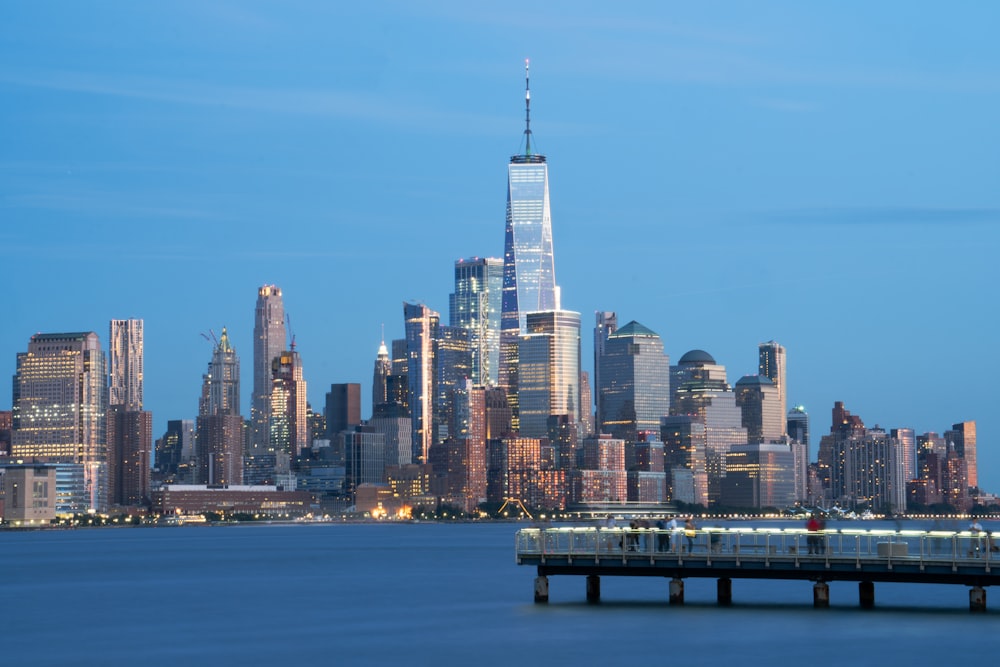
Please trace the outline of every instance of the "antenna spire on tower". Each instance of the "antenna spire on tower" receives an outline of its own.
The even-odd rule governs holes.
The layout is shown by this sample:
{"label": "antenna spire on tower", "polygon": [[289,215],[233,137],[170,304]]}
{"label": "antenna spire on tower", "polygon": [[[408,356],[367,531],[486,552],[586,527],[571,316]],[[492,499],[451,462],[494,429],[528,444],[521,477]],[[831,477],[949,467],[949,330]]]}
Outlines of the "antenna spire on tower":
{"label": "antenna spire on tower", "polygon": [[526,87],[526,94],[525,98],[526,102],[526,118],[525,141],[525,156],[531,156],[531,141],[530,118],[530,82],[529,59],[525,58]]}

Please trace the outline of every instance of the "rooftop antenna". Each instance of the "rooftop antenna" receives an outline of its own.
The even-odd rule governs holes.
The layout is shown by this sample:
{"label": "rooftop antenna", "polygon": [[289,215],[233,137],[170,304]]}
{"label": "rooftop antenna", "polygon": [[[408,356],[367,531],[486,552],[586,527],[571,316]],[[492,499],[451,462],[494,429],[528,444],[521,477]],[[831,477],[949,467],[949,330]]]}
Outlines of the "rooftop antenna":
{"label": "rooftop antenna", "polygon": [[525,98],[526,102],[526,118],[525,141],[525,156],[531,156],[531,141],[530,118],[530,73],[529,69],[530,61],[526,57],[525,62],[526,84],[526,94]]}
{"label": "rooftop antenna", "polygon": [[290,319],[290,315],[286,313],[285,315],[287,328],[286,331],[286,341],[288,342],[289,350],[294,352],[295,348],[295,335],[291,325]]}

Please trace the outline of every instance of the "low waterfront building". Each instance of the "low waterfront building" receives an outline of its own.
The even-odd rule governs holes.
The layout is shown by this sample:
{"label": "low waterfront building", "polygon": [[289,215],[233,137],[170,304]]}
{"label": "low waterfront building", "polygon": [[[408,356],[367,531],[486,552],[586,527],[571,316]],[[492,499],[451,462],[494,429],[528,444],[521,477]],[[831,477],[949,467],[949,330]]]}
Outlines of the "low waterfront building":
{"label": "low waterfront building", "polygon": [[275,486],[257,485],[222,486],[173,484],[162,486],[152,492],[153,512],[161,515],[186,514],[202,514],[206,512],[260,514],[271,516],[301,516],[312,512],[318,504],[314,494],[304,491],[282,491]]}

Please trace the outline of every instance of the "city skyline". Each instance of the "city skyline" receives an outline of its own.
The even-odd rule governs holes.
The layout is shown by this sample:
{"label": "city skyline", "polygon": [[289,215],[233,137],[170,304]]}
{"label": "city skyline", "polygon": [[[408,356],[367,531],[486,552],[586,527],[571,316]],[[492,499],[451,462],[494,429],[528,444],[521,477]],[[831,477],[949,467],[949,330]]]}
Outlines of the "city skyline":
{"label": "city skyline", "polygon": [[[757,345],[774,339],[787,349],[788,406],[806,405],[817,441],[835,401],[843,401],[869,425],[942,433],[958,422],[977,421],[980,484],[995,491],[1000,480],[994,443],[1000,428],[991,400],[999,362],[988,341],[994,326],[987,289],[998,277],[990,256],[998,241],[992,120],[1000,103],[989,31],[996,9],[960,18],[964,41],[921,50],[935,35],[932,16],[897,19],[894,3],[852,12],[778,4],[770,22],[732,5],[728,12],[644,6],[631,15],[584,7],[555,35],[564,15],[558,8],[535,9],[536,22],[514,38],[500,15],[455,5],[423,12],[400,5],[395,11],[247,8],[240,16],[193,6],[120,10],[118,33],[102,27],[101,9],[67,6],[39,32],[35,8],[16,7],[0,33],[9,64],[0,69],[0,86],[13,102],[0,111],[12,137],[0,156],[3,257],[14,279],[13,318],[0,337],[0,368],[12,378],[16,356],[35,332],[95,331],[107,351],[107,322],[122,316],[145,320],[144,408],[154,413],[154,438],[163,434],[168,420],[194,419],[202,373],[213,349],[200,335],[225,326],[245,365],[252,358],[253,292],[267,283],[281,287],[317,412],[330,383],[362,382],[366,398],[379,341],[403,338],[399,301],[417,302],[444,314],[457,258],[502,256],[503,168],[523,137],[523,60],[532,58],[532,139],[551,164],[553,233],[564,308],[583,314],[583,360],[592,359],[587,324],[593,311],[613,311],[658,332],[671,359],[702,348],[728,368],[731,383],[758,370]],[[232,64],[273,40],[274,69],[251,73]],[[311,24],[356,26],[359,33],[333,48]],[[439,37],[439,53],[412,41],[406,23]],[[239,23],[241,35],[211,47],[213,30]],[[92,24],[106,47],[95,49],[73,27]],[[240,412],[250,416],[251,369],[245,367]],[[303,53],[295,41],[317,50],[300,73],[291,67]],[[200,27],[176,37],[156,24]],[[893,19],[893,38],[867,27]],[[392,39],[419,50],[403,59]],[[129,27],[149,38],[139,43],[123,37]],[[4,410],[11,405],[10,383],[0,393]],[[102,290],[66,290],[89,280]],[[383,33],[362,29],[374,17]],[[351,154],[350,165],[329,158]]]}

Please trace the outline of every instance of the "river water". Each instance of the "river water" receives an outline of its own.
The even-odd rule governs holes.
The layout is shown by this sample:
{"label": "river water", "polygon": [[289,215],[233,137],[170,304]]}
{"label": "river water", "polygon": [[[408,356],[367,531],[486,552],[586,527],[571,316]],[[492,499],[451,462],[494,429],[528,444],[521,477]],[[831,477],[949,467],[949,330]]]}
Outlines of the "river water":
{"label": "river water", "polygon": [[668,606],[668,580],[602,577],[602,603],[586,605],[583,577],[550,577],[550,604],[533,604],[534,568],[516,566],[513,553],[515,524],[342,524],[100,529],[0,533],[0,571],[3,581],[0,609],[0,664],[53,665],[565,665],[739,665],[743,664],[864,665],[991,663],[1000,653],[1000,591],[987,590],[989,612],[970,615],[965,586],[876,584],[876,609],[859,609],[856,583],[832,583],[830,609],[813,609],[810,582],[734,580],[732,607],[717,607],[713,579],[686,579],[684,606]]}

